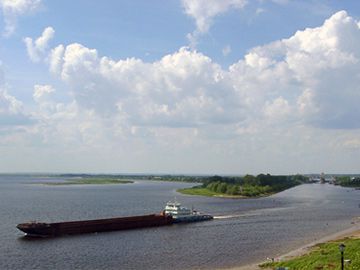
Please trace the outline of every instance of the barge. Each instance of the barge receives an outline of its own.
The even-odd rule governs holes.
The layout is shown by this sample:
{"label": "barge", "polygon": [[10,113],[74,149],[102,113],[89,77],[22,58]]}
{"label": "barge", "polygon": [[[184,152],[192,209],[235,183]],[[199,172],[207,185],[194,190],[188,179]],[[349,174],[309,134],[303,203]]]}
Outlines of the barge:
{"label": "barge", "polygon": [[68,235],[111,231],[135,229],[140,228],[164,226],[173,224],[173,220],[172,216],[161,214],[150,214],[152,215],[135,216],[93,220],[75,221],[52,223],[44,223],[38,222],[22,223],[17,225],[17,228],[22,231],[28,236],[42,237]]}
{"label": "barge", "polygon": [[121,230],[126,230],[150,227],[156,227],[170,225],[176,223],[184,223],[204,221],[213,219],[213,216],[200,213],[192,209],[189,209],[181,206],[181,204],[175,201],[176,202],[168,202],[164,210],[159,214],[155,214],[136,216],[114,218],[90,220],[78,221],[74,221],[51,223],[36,222],[22,223],[17,225],[17,228],[23,232],[28,236],[41,237],[52,237],[64,235],[82,234],[86,233],[105,232]]}

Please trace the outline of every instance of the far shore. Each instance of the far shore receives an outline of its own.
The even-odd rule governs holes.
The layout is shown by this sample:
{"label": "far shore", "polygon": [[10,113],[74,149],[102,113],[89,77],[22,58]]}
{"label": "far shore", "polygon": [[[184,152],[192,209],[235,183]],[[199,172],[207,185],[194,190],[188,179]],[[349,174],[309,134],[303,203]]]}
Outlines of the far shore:
{"label": "far shore", "polygon": [[52,186],[58,186],[77,185],[98,185],[119,184],[127,184],[134,183],[134,181],[128,180],[117,179],[107,178],[75,178],[70,179],[66,179],[65,181],[57,182],[48,182],[40,183],[40,184]]}
{"label": "far shore", "polygon": [[194,196],[215,197],[215,198],[236,199],[250,199],[266,197],[276,194],[275,192],[269,193],[265,193],[260,195],[254,196],[235,195],[231,195],[222,193],[218,193],[205,188],[199,188],[199,186],[193,186],[195,187],[188,188],[176,189],[177,192],[185,195]]}
{"label": "far shore", "polygon": [[[355,219],[353,226],[345,230],[340,231],[322,238],[317,240],[284,254],[274,258],[275,261],[286,261],[290,259],[304,255],[310,252],[313,247],[317,244],[323,243],[336,240],[340,240],[348,237],[355,238],[360,238],[360,217]],[[258,266],[265,262],[265,258],[261,261],[255,262],[252,264],[231,268],[225,270],[267,270],[271,268],[262,268]]]}

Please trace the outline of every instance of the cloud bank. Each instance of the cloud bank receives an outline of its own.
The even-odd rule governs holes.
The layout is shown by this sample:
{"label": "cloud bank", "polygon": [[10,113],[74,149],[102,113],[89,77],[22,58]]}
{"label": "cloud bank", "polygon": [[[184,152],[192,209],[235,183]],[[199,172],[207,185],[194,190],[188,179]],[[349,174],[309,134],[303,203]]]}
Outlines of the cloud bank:
{"label": "cloud bank", "polygon": [[[343,153],[347,157],[359,149],[360,111],[359,107],[360,99],[360,23],[343,11],[339,11],[325,21],[321,26],[298,31],[293,36],[251,49],[243,58],[225,69],[204,54],[184,47],[153,62],[148,62],[135,58],[117,60],[101,55],[97,50],[78,43],[61,44],[51,49],[47,58],[50,72],[64,85],[61,90],[47,84],[35,84],[33,96],[36,107],[30,113],[35,122],[26,128],[26,134],[51,147],[58,146],[76,156],[75,150],[85,156],[90,151],[99,153],[107,153],[105,158],[120,159],[129,171],[137,163],[144,165],[143,171],[159,168],[159,159],[162,167],[180,171],[184,168],[198,172],[211,168],[229,172],[249,171],[256,166],[266,172],[283,172],[284,157],[289,170],[295,171],[299,168],[313,168],[309,164],[320,166],[339,166],[355,168],[354,158],[347,158],[342,165],[333,153]],[[22,105],[5,92],[0,92],[0,115],[24,115]],[[39,55],[44,56],[46,44],[52,35],[44,31],[42,36],[31,43]],[[329,158],[326,165],[319,156],[324,151]],[[68,99],[58,99],[62,95],[67,95]],[[153,157],[153,153],[165,158]]]}
{"label": "cloud bank", "polygon": [[90,49],[80,44],[60,45],[52,50],[50,58],[50,70],[67,84],[73,95],[77,104],[104,117],[115,116],[125,119],[129,125],[142,126],[185,127],[201,127],[209,125],[233,125],[243,128],[259,123],[263,125],[276,122],[282,125],[298,124],[331,129],[351,129],[360,127],[359,117],[360,83],[359,70],[360,48],[360,35],[359,24],[344,11],[340,11],[327,20],[322,26],[297,32],[292,37],[250,50],[245,57],[225,70],[201,53],[183,48],[172,54],[164,56],[160,61],[149,63],[133,58],[118,61],[105,57],[100,57],[95,49]]}

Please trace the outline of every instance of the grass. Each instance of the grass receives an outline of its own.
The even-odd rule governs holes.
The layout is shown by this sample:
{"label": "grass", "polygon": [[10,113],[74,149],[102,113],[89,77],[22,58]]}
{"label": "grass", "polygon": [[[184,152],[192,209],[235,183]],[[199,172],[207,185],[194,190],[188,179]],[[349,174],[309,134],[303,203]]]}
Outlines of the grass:
{"label": "grass", "polygon": [[346,247],[344,253],[344,260],[350,259],[352,263],[348,264],[346,263],[344,268],[347,270],[360,270],[360,239],[348,238],[344,238],[346,239],[319,244],[315,246],[311,249],[310,253],[287,261],[271,263],[271,262],[260,265],[263,269],[276,269],[279,267],[288,267],[289,270],[326,270],[330,269],[337,270],[341,269],[341,260],[339,248],[339,244],[344,243]]}
{"label": "grass", "polygon": [[74,180],[74,179],[63,181],[65,182],[47,182],[42,184],[55,186],[72,185],[95,185],[114,184],[124,184],[133,183],[133,181],[127,180],[122,180],[110,178],[80,178],[82,179],[78,179]]}
{"label": "grass", "polygon": [[244,198],[244,196],[228,195],[222,193],[218,193],[210,190],[201,186],[197,186],[190,188],[178,189],[177,192],[188,195],[204,196],[211,197],[219,197],[238,198]]}

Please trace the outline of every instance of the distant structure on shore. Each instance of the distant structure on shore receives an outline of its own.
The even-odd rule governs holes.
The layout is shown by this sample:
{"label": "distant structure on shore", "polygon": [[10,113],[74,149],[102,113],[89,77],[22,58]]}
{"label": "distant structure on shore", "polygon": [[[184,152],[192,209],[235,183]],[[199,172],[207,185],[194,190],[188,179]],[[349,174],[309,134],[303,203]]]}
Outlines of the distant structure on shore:
{"label": "distant structure on shore", "polygon": [[324,172],[322,172],[320,176],[320,182],[321,184],[325,184],[326,181]]}
{"label": "distant structure on shore", "polygon": [[330,175],[327,175],[327,177],[323,171],[320,175],[318,174],[317,176],[316,174],[312,175],[309,177],[309,181],[312,183],[318,183],[323,184],[327,183],[334,184],[336,181],[335,177]]}

